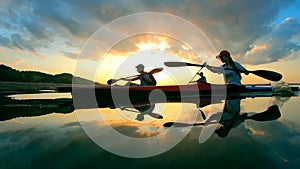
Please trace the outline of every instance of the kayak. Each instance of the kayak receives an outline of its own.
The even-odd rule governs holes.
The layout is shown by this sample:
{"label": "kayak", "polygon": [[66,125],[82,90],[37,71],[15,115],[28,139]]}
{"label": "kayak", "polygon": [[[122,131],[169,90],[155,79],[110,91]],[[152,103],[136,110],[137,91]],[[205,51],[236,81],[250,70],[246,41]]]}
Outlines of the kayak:
{"label": "kayak", "polygon": [[[243,87],[232,85],[213,84],[200,82],[193,84],[179,85],[157,86],[89,86],[83,86],[63,87],[59,87],[58,90],[60,92],[71,92],[74,101],[74,97],[80,97],[86,96],[88,100],[90,96],[95,96],[99,108],[106,107],[118,107],[126,105],[143,105],[153,103],[178,102],[191,102],[189,101],[198,102],[204,98],[208,98],[217,97],[226,99],[233,98],[247,97],[266,96],[273,96],[277,94],[273,92],[274,88],[270,85],[261,86],[259,85],[247,85]],[[297,87],[291,87],[288,92],[294,92],[300,89]]]}
{"label": "kayak", "polygon": [[[200,95],[207,94],[211,94],[212,90],[217,91],[227,91],[228,94],[233,93],[257,92],[272,92],[274,89],[274,87],[270,85],[248,85],[241,87],[235,85],[231,85],[213,84],[203,82],[199,82],[194,84],[179,85],[157,86],[110,86],[106,85],[94,86],[82,86],[62,87],[58,87],[58,92],[73,92],[77,90],[87,91],[88,90],[94,90],[98,94],[103,94],[103,96],[111,95],[112,91],[115,92],[128,92],[134,96],[138,96],[148,94],[155,90],[159,90],[163,92],[167,95],[177,95],[181,93],[189,93],[193,94],[197,93]],[[297,91],[300,89],[297,87],[290,87],[290,91]]]}

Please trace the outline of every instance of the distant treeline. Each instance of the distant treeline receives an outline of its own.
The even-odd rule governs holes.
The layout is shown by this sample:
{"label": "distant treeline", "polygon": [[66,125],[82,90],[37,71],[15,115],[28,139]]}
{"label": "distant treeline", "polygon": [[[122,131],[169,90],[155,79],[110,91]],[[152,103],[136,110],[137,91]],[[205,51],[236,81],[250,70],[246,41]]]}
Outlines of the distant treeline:
{"label": "distant treeline", "polygon": [[[0,64],[0,81],[13,82],[23,82],[42,83],[61,83],[72,84],[73,79],[73,75],[68,73],[64,73],[55,75],[48,74],[36,71],[19,71],[7,66],[2,64],[1,66]],[[95,83],[91,81],[83,78],[77,77],[75,77],[73,81],[77,84],[92,84]]]}

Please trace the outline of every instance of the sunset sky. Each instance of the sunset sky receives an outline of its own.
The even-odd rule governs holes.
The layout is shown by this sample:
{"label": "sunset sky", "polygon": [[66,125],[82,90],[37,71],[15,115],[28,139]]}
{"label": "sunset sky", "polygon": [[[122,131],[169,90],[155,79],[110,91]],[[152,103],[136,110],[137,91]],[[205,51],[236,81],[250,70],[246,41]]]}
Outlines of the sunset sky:
{"label": "sunset sky", "polygon": [[[102,65],[98,70],[99,74],[95,77],[82,73],[78,75],[103,83],[115,72],[124,61],[140,52],[150,49],[146,56],[157,55],[156,60],[160,60],[158,55],[163,55],[164,59],[172,60],[172,56],[184,59],[188,61],[201,64],[211,58],[215,59],[217,52],[223,49],[229,50],[235,60],[241,63],[250,70],[267,69],[283,73],[285,82],[300,82],[300,77],[298,73],[300,62],[300,0],[275,0],[269,1],[247,0],[199,0],[141,0],[137,1],[131,0],[117,0],[113,1],[105,0],[0,0],[0,64],[4,64],[19,70],[34,70],[54,74],[66,72],[74,73],[78,61],[94,64],[101,61]],[[198,28],[207,38],[214,48],[216,53],[207,53],[203,50],[207,57],[194,59],[198,54],[193,52],[197,46],[193,44],[186,44],[179,39],[174,39],[158,34],[151,35],[149,34],[132,36],[122,40],[112,46],[105,60],[101,60],[97,55],[78,59],[83,49],[87,50],[85,44],[94,34],[104,26],[125,16],[145,12],[153,12],[166,13],[184,19]],[[243,78],[243,83],[268,83],[267,80],[250,75]],[[121,72],[126,72],[124,76],[136,73],[132,65],[127,64],[130,70],[124,71],[128,68],[122,66]],[[192,34],[181,25],[182,34]],[[122,33],[122,29],[112,30],[116,34]],[[102,46],[100,37],[95,45]],[[149,23],[155,24],[157,20],[148,20]],[[217,66],[218,62],[209,62]],[[144,29],[147,30],[147,24]]]}

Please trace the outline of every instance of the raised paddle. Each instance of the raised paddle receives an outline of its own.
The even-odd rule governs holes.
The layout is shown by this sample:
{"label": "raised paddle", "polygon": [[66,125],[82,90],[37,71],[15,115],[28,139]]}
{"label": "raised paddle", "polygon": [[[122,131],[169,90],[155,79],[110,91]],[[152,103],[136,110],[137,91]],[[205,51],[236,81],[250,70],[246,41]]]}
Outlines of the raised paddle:
{"label": "raised paddle", "polygon": [[[282,75],[279,73],[273,71],[267,70],[253,70],[255,71],[251,71],[241,72],[244,73],[251,73],[257,76],[273,81],[278,81],[282,79]],[[176,67],[191,66],[204,67],[204,65],[198,64],[189,63],[185,62],[165,62],[164,64],[169,67]],[[231,70],[238,71],[238,70],[226,68],[227,70]]]}
{"label": "raised paddle", "polygon": [[[125,80],[129,81],[134,78],[136,78],[140,75],[135,75],[133,76],[129,76],[124,78],[114,79],[109,79],[107,82],[108,86],[109,85],[113,84],[120,80]],[[152,70],[147,73],[152,74],[160,72],[164,69],[162,68],[156,68]]]}
{"label": "raised paddle", "polygon": [[[242,118],[245,119],[251,119],[257,121],[270,121],[278,119],[281,115],[280,111],[277,105],[271,105],[266,111],[249,116],[246,114],[241,115],[238,119],[234,119],[237,120],[238,120]],[[197,123],[191,124],[187,123],[175,122],[167,122],[162,125],[165,127],[181,127],[196,126],[203,125],[206,123],[204,122]]]}

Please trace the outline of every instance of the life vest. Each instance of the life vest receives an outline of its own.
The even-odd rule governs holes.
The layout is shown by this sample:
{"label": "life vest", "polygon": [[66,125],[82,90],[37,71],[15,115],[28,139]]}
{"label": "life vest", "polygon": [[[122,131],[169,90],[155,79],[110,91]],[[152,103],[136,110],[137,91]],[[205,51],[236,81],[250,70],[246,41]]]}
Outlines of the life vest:
{"label": "life vest", "polygon": [[147,74],[148,76],[149,74],[149,78],[151,79],[151,82],[149,82],[145,80],[143,81],[146,81],[147,85],[150,86],[156,86],[157,82],[153,75],[149,73],[146,72],[140,75],[140,79],[144,77],[143,76]]}

